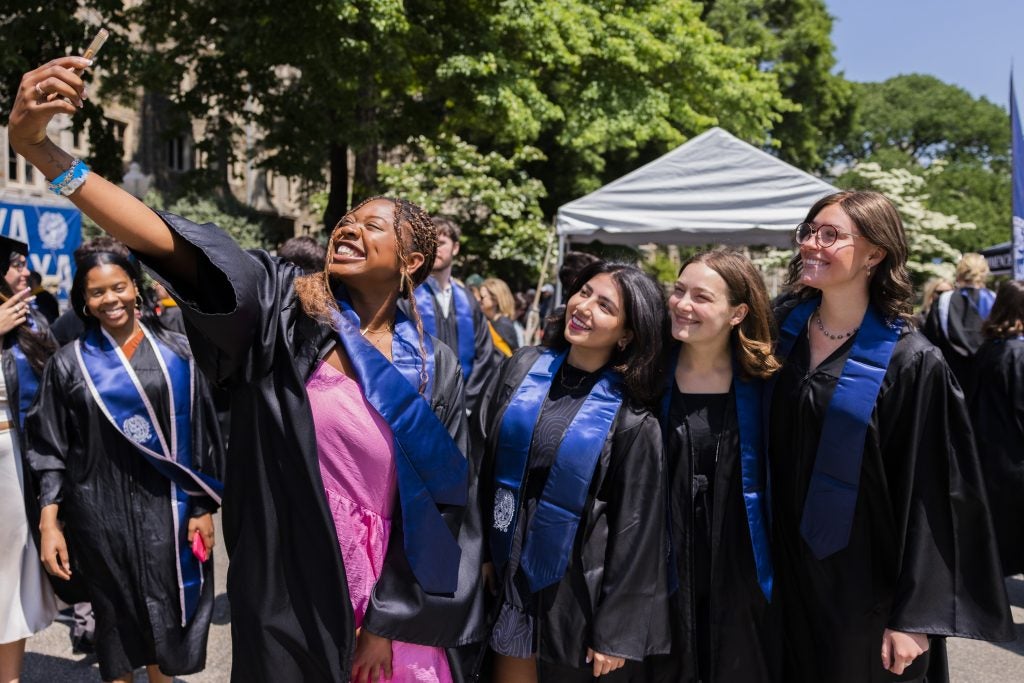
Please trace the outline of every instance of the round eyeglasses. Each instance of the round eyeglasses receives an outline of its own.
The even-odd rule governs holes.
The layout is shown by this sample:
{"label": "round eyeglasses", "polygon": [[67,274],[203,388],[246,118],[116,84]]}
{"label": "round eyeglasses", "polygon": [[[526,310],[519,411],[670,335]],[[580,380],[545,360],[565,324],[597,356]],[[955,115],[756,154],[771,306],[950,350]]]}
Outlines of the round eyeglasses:
{"label": "round eyeglasses", "polygon": [[818,225],[808,222],[803,222],[796,227],[795,234],[795,241],[797,245],[801,245],[808,241],[814,235],[818,247],[824,248],[832,246],[839,239],[844,239],[848,237],[857,238],[863,238],[863,236],[841,231],[837,226],[829,224],[822,224]]}

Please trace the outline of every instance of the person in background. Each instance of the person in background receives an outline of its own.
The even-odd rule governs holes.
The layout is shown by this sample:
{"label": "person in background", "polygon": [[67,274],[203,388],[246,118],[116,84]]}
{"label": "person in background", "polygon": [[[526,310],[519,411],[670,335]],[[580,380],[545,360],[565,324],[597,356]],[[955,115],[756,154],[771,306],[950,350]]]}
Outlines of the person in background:
{"label": "person in background", "polygon": [[931,309],[941,295],[954,289],[953,285],[949,280],[939,277],[935,277],[928,280],[925,285],[922,292],[922,301],[920,310],[915,319],[919,328],[923,328]]}
{"label": "person in background", "polygon": [[35,309],[41,313],[46,320],[48,324],[52,324],[59,315],[59,303],[56,297],[48,290],[43,285],[43,277],[37,272],[33,271],[29,274],[28,281],[32,295],[34,298],[31,304]]}
{"label": "person in background", "polygon": [[25,262],[27,244],[0,236],[0,269],[4,270],[0,283],[0,378],[0,543],[0,682],[17,681],[21,671],[26,639],[50,625],[57,612],[57,600],[39,561],[39,508],[36,500],[37,490],[26,460],[24,422],[25,412],[35,399],[43,367],[57,347],[47,331],[41,315],[32,309],[27,300],[30,292],[25,284],[27,269],[19,266]]}
{"label": "person in background", "polygon": [[[78,338],[86,330],[79,313],[70,307],[54,321],[51,327],[51,332],[59,345],[63,346]],[[85,242],[74,251],[73,258],[77,266],[86,255],[93,252],[104,251],[120,254],[126,258],[131,258],[128,249],[119,241],[106,235],[102,235]]]}
{"label": "person in background", "polygon": [[145,666],[151,683],[170,682],[171,676],[195,673],[204,668],[208,632],[213,613],[213,561],[206,561],[215,541],[212,514],[219,508],[223,487],[219,482],[223,456],[217,423],[204,378],[197,373],[186,338],[163,327],[151,309],[141,309],[141,273],[126,257],[110,252],[91,252],[80,261],[71,292],[72,307],[82,316],[86,329],[79,339],[58,351],[47,365],[40,383],[39,397],[26,418],[29,463],[39,483],[40,554],[48,572],[60,581],[81,580],[87,589],[95,615],[95,645],[103,681],[131,682],[134,669]]}
{"label": "person in background", "polygon": [[326,256],[326,248],[313,237],[306,235],[289,238],[278,250],[279,257],[288,262],[295,264],[306,274],[317,272],[323,269]]}
{"label": "person in background", "polygon": [[496,278],[489,278],[481,282],[478,290],[480,306],[491,327],[492,338],[496,346],[504,356],[510,356],[520,345],[521,331],[517,328],[517,324],[514,320],[515,308],[515,302],[508,286],[503,280]]}
{"label": "person in background", "polygon": [[[460,252],[461,230],[452,219],[437,216],[434,220],[438,235],[437,254],[431,267],[430,276],[416,290],[416,304],[425,332],[438,338],[455,352],[462,368],[465,385],[465,407],[471,413],[475,410],[478,400],[496,368],[497,361],[487,321],[476,300],[466,288],[452,277],[453,262]],[[408,310],[409,303],[402,302],[403,310]]]}
{"label": "person in background", "polygon": [[972,381],[972,371],[973,357],[983,341],[982,327],[990,312],[995,300],[995,293],[984,287],[990,270],[984,257],[976,253],[966,253],[956,267],[956,288],[941,294],[929,311],[922,330],[925,336],[940,349],[961,387],[968,388]]}
{"label": "person in background", "polygon": [[968,399],[982,471],[984,475],[1004,577],[1024,572],[1024,281],[1011,281],[1001,284],[990,315],[983,327],[984,340],[975,357],[975,381]]}

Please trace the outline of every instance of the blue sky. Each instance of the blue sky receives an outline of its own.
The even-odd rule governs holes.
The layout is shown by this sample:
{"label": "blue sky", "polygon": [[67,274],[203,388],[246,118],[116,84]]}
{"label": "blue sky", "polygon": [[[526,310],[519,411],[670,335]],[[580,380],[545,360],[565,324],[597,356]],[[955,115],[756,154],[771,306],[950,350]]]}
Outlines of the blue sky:
{"label": "blue sky", "polygon": [[896,75],[908,73],[926,73],[962,87],[975,96],[983,96],[1005,107],[1008,102],[1008,86],[1010,63],[1014,58],[1018,101],[1024,100],[1024,0],[825,0],[829,11],[834,18],[832,35],[839,69],[852,81],[880,81]]}

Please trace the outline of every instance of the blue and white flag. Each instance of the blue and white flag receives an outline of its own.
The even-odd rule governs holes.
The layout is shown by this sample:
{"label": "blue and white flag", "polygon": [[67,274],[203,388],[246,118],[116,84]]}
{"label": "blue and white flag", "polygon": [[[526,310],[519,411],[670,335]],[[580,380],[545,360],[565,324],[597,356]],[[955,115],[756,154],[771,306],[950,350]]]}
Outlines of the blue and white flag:
{"label": "blue and white flag", "polygon": [[1013,267],[1013,278],[1017,280],[1024,280],[1024,135],[1021,128],[1020,115],[1014,92],[1013,76],[1011,71],[1010,98],[1012,137],[1012,234],[1011,252]]}
{"label": "blue and white flag", "polygon": [[73,253],[81,243],[81,213],[78,209],[0,202],[0,234],[28,244],[28,261],[30,269],[44,276],[56,276],[59,281],[58,299],[67,300],[70,292],[74,271]]}

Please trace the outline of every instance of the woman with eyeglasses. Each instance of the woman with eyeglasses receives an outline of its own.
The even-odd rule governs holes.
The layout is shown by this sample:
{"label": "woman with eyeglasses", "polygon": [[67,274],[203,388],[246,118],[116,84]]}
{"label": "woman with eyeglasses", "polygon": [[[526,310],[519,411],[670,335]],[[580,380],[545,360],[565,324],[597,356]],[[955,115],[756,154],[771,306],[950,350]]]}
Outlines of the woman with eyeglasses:
{"label": "woman with eyeglasses", "polygon": [[[799,251],[791,264],[789,283],[796,295],[777,313],[781,332],[776,351],[784,365],[770,386],[769,430],[776,586],[782,607],[785,636],[783,680],[843,683],[922,679],[928,666],[929,636],[958,636],[991,640],[1012,640],[1014,636],[966,406],[942,354],[909,324],[912,290],[906,269],[907,243],[900,217],[886,197],[874,192],[845,191],[819,199],[795,233]],[[933,637],[930,648],[937,650],[928,680],[945,679],[944,642]]]}

